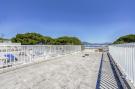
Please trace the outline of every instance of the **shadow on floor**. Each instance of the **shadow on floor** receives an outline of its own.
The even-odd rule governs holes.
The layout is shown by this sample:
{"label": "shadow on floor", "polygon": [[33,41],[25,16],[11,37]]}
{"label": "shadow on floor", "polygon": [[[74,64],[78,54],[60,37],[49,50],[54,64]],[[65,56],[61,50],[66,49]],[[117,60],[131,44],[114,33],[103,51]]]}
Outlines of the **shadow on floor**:
{"label": "shadow on floor", "polygon": [[98,71],[98,76],[97,80],[96,89],[123,89],[119,80],[116,74],[116,72],[115,72],[113,67],[108,57],[108,60],[105,60],[104,58],[109,56],[105,55],[105,53],[103,53],[102,56],[100,64],[99,73]]}

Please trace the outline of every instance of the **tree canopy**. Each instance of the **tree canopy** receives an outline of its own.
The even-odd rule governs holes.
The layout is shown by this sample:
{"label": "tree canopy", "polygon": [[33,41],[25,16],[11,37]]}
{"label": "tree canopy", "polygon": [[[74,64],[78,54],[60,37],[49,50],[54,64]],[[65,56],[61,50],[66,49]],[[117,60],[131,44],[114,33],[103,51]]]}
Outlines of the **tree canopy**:
{"label": "tree canopy", "polygon": [[0,38],[0,42],[3,42],[4,39],[2,38]]}
{"label": "tree canopy", "polygon": [[78,38],[74,37],[65,36],[61,37],[60,37],[56,39],[55,40],[55,44],[59,44],[58,45],[60,44],[65,45],[80,45],[81,43],[81,42]]}
{"label": "tree canopy", "polygon": [[60,37],[55,39],[50,37],[41,35],[42,34],[34,33],[26,33],[24,34],[17,34],[15,38],[14,36],[11,40],[12,42],[17,43],[21,43],[23,45],[33,45],[38,44],[53,45],[80,45],[81,43],[81,42],[78,38],[74,37],[70,37],[66,36]]}
{"label": "tree canopy", "polygon": [[135,42],[135,34],[128,34],[130,35],[123,36],[117,39],[114,43],[115,44],[119,44],[128,43]]}
{"label": "tree canopy", "polygon": [[0,38],[0,43],[6,41],[10,41],[10,39],[2,38]]}
{"label": "tree canopy", "polygon": [[24,45],[28,45],[41,44],[51,44],[51,42],[52,38],[50,37],[46,37],[40,34],[36,33],[27,33],[23,34],[17,34],[16,37],[14,37],[10,40],[15,43],[20,43]]}

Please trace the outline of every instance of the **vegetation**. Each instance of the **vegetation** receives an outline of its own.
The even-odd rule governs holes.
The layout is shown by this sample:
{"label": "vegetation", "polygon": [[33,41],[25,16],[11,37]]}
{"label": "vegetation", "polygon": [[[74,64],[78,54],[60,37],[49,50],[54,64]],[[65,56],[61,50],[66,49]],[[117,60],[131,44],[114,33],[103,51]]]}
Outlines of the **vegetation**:
{"label": "vegetation", "polygon": [[27,33],[23,34],[17,34],[16,37],[14,37],[10,40],[15,43],[20,43],[24,45],[28,45],[41,44],[51,44],[52,40],[52,38],[50,37],[46,37],[37,33]]}
{"label": "vegetation", "polygon": [[81,43],[81,42],[78,38],[74,37],[62,36],[64,37],[60,37],[56,39],[55,38],[55,43],[53,44],[61,45],[59,44],[66,45],[80,45]]}
{"label": "vegetation", "polygon": [[0,39],[0,43],[2,43],[4,41],[9,41],[9,39],[1,38]]}
{"label": "vegetation", "polygon": [[3,42],[3,38],[0,38],[0,42]]}
{"label": "vegetation", "polygon": [[128,34],[130,35],[123,36],[117,39],[114,43],[115,44],[119,44],[128,43],[135,42],[135,34]]}
{"label": "vegetation", "polygon": [[34,33],[27,33],[23,34],[17,34],[15,38],[14,36],[11,40],[12,42],[17,43],[21,43],[23,45],[33,45],[37,44],[52,45],[80,45],[81,43],[81,42],[78,38],[74,37],[70,37],[66,36],[60,37],[56,39],[54,39],[50,37],[41,35],[42,34]]}

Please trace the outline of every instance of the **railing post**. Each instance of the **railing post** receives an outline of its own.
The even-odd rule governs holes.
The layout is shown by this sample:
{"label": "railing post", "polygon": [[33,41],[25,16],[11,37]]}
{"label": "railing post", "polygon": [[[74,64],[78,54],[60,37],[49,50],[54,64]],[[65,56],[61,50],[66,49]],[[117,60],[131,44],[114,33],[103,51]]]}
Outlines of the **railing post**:
{"label": "railing post", "polygon": [[[18,66],[22,64],[26,64],[31,63],[45,59],[49,56],[53,55],[55,57],[58,55],[62,55],[74,53],[80,51],[81,51],[81,45],[2,45],[1,47],[0,45],[0,50],[1,48],[0,52],[3,57],[5,57],[3,65],[1,62],[0,66],[2,65],[4,67],[9,65],[14,66],[18,65],[16,66]],[[8,59],[7,57],[8,55]]]}
{"label": "railing post", "polygon": [[130,80],[133,84],[135,87],[135,43],[132,44],[125,44],[113,45],[109,46],[109,52],[115,62],[120,69],[121,70],[123,71],[121,72],[125,72],[122,74],[127,76],[126,79]]}

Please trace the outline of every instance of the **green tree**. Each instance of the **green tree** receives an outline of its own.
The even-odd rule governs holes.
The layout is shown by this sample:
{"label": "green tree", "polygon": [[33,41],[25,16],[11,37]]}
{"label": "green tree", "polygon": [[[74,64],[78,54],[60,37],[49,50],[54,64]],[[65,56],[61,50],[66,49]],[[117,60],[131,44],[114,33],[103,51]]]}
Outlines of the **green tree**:
{"label": "green tree", "polygon": [[59,45],[81,45],[81,41],[77,38],[75,37],[63,36],[64,37],[60,37],[56,39],[56,44]]}
{"label": "green tree", "polygon": [[14,36],[11,40],[12,42],[17,43],[21,43],[23,45],[29,45],[42,44],[51,44],[52,40],[51,42],[52,38],[50,37],[46,37],[40,34],[36,33],[26,33],[24,34],[17,34],[15,38]]}
{"label": "green tree", "polygon": [[119,38],[115,41],[114,40],[114,44],[119,44],[128,43],[135,42],[135,34],[128,34],[130,35],[123,36]]}
{"label": "green tree", "polygon": [[15,43],[21,43],[23,45],[32,45],[39,44],[54,45],[81,45],[81,42],[78,38],[74,37],[65,36],[57,38],[58,39],[54,39],[50,37],[41,35],[42,34],[34,33],[27,33],[23,34],[18,34],[10,40]]}

